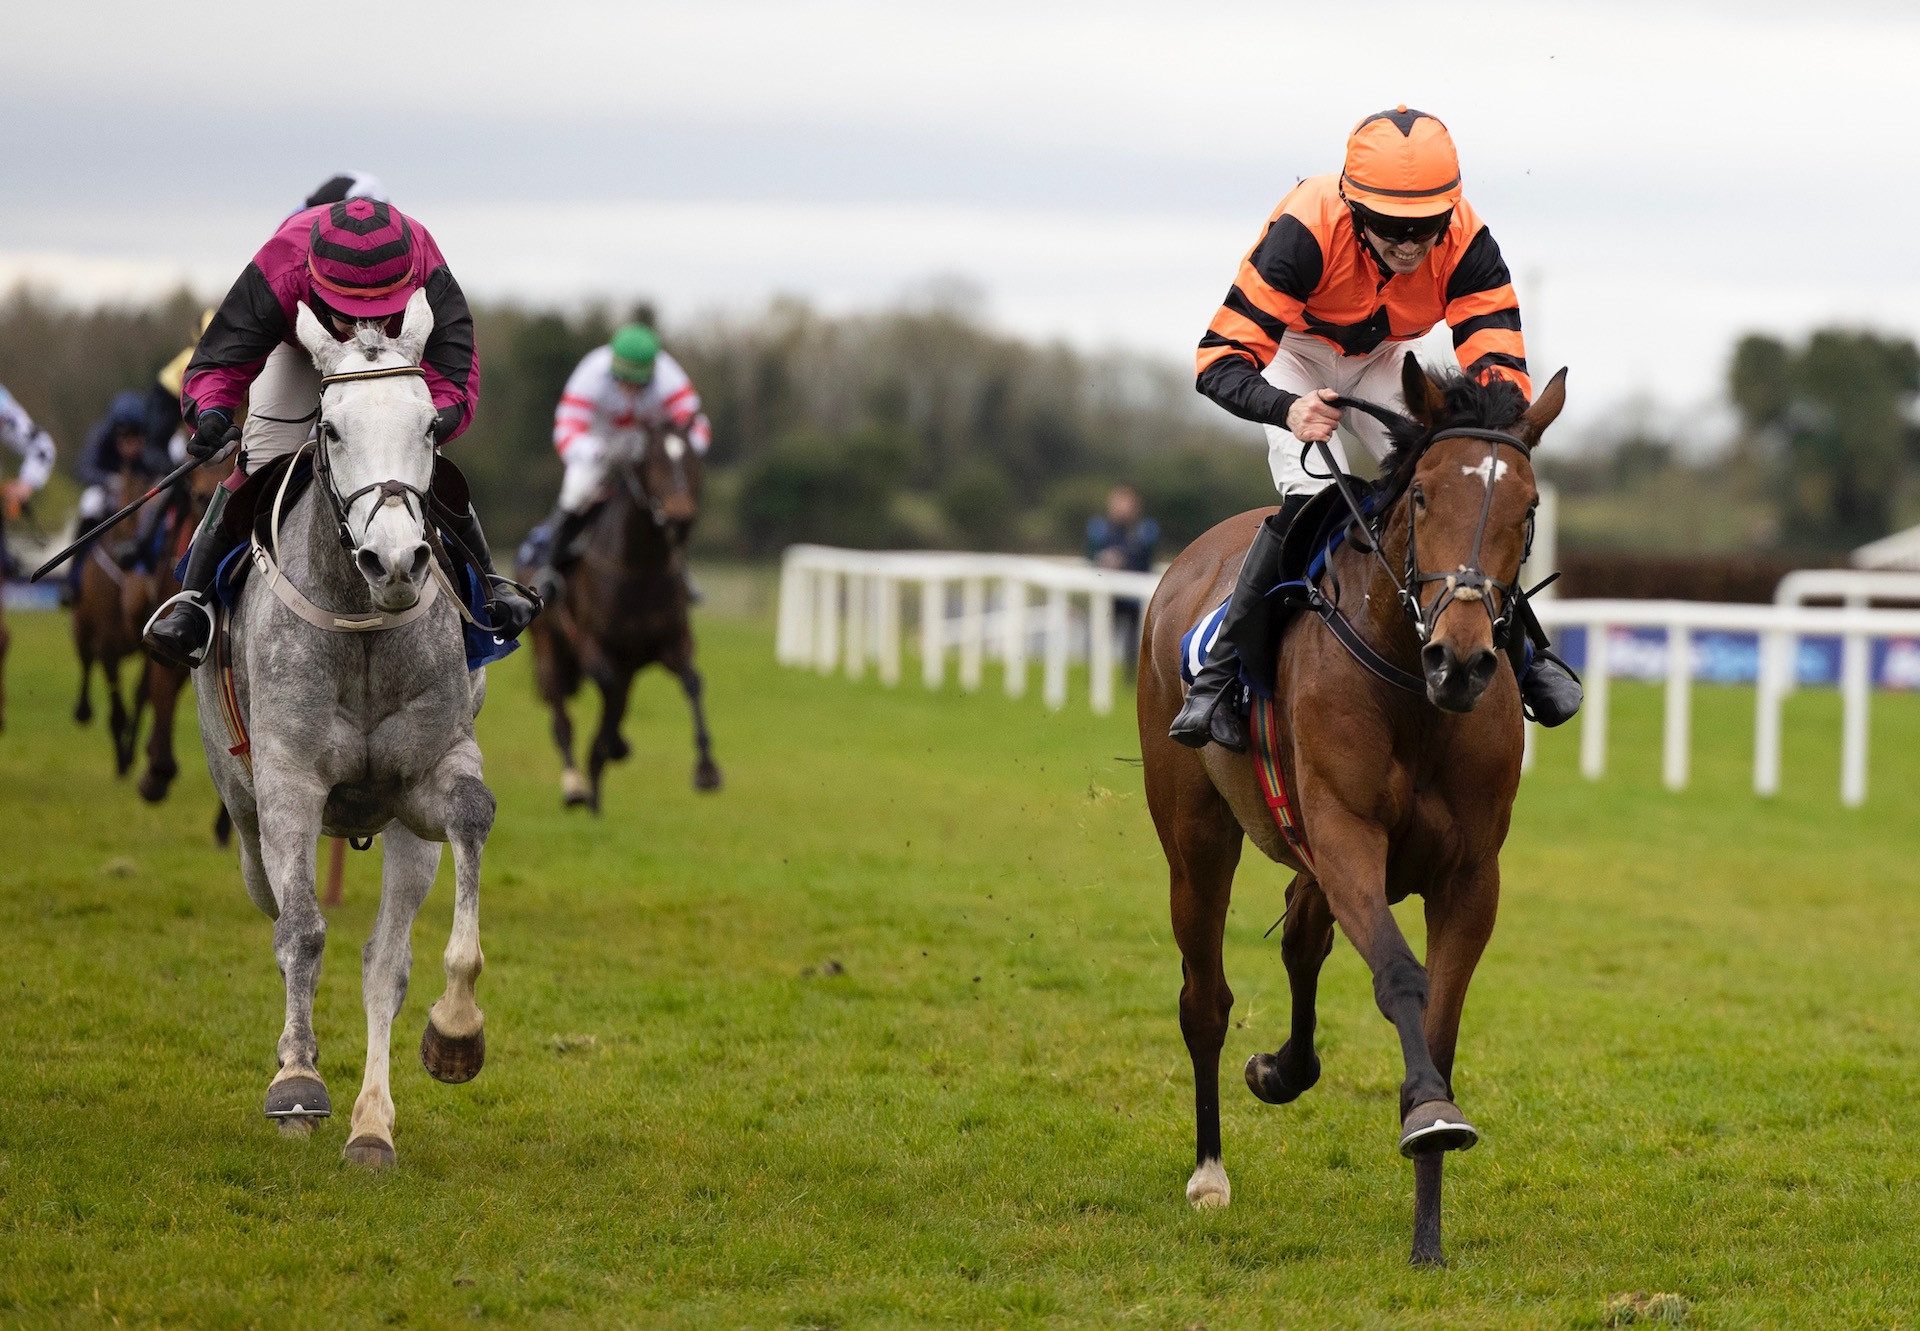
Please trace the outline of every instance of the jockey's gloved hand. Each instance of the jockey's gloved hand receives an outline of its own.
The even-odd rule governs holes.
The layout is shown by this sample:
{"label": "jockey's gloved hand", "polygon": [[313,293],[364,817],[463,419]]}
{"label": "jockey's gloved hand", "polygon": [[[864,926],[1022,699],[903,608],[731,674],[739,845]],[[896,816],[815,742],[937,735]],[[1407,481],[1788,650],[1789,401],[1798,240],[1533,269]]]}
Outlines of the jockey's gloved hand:
{"label": "jockey's gloved hand", "polygon": [[233,423],[229,411],[217,408],[207,408],[198,412],[193,436],[186,443],[187,450],[197,460],[204,461],[213,456],[229,443],[239,437],[239,429]]}
{"label": "jockey's gloved hand", "polygon": [[459,426],[461,415],[461,410],[458,404],[450,404],[437,412],[432,425],[433,437],[436,445],[444,444]]}

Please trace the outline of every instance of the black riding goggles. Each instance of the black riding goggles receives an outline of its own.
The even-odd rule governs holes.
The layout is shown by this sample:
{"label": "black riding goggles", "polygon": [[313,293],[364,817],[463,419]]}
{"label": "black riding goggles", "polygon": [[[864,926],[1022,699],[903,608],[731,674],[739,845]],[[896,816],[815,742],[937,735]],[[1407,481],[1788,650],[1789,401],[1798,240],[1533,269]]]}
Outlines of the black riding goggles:
{"label": "black riding goggles", "polygon": [[1445,232],[1452,220],[1452,210],[1430,217],[1397,217],[1374,212],[1356,205],[1352,205],[1357,223],[1366,231],[1381,241],[1396,245],[1422,242],[1435,239]]}

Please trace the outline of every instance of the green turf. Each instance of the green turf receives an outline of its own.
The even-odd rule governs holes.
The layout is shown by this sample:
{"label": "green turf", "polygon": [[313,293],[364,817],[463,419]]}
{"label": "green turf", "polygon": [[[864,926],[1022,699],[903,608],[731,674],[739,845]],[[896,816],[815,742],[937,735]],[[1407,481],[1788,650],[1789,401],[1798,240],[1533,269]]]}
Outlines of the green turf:
{"label": "green turf", "polygon": [[1174,1014],[1180,967],[1166,920],[1164,869],[1142,801],[1132,717],[879,685],[774,668],[763,620],[710,620],[701,629],[725,792],[693,794],[685,710],[664,676],[637,691],[632,762],[612,775],[604,820],[565,814],[522,654],[496,672],[481,735],[501,807],[482,887],[489,1065],[470,1086],[432,1084],[414,1053],[450,916],[446,869],[415,936],[416,982],[396,1031],[397,1170],[369,1177],[338,1159],[364,1045],[356,958],[374,907],[375,858],[356,856],[333,928],[316,1023],[338,1117],[305,1142],[282,1140],[258,1115],[282,1012],[269,928],[205,833],[213,799],[189,732],[173,802],[155,810],[110,778],[106,736],[74,728],[64,620],[16,614],[7,729],[0,737],[0,984],[0,1319],[17,1324],[895,1326],[899,1325],[1602,1326],[1617,1294],[1671,1291],[1701,1326],[1914,1325],[1920,1174],[1920,836],[1908,803],[1920,765],[1920,699],[1876,700],[1871,803],[1855,812],[1836,804],[1838,701],[1813,691],[1790,705],[1786,794],[1771,804],[1750,796],[1751,695],[1699,690],[1694,789],[1677,797],[1658,788],[1658,692],[1617,686],[1612,772],[1597,786],[1574,776],[1577,726],[1545,737],[1508,846],[1503,916],[1469,1002],[1455,1089],[1485,1141],[1447,1166],[1448,1271],[1408,1269],[1411,1170],[1395,1153],[1397,1052],[1356,955],[1342,942],[1324,976],[1321,1085],[1291,1107],[1263,1107],[1240,1089],[1239,1064],[1280,1041],[1287,1001],[1277,943],[1260,938],[1281,907],[1282,874],[1249,861],[1229,926],[1228,970],[1238,998],[1225,1058],[1224,1129],[1233,1208],[1196,1215],[1181,1196],[1191,1164],[1190,1077]]}

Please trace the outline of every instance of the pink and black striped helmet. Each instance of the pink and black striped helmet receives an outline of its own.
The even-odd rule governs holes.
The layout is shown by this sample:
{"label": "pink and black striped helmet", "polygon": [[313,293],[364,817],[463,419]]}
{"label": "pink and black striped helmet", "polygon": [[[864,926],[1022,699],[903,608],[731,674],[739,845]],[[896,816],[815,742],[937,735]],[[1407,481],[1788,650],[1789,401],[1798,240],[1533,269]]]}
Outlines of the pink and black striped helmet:
{"label": "pink and black striped helmet", "polygon": [[311,231],[308,268],[315,295],[328,307],[354,319],[381,319],[400,313],[419,284],[414,225],[406,216],[385,202],[361,198],[332,203],[314,220]]}

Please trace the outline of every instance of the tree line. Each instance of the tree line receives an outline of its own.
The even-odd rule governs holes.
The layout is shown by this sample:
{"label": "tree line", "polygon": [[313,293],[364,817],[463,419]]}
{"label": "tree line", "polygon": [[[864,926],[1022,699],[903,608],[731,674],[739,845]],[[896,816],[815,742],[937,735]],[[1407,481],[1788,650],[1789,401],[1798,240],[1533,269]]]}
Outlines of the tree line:
{"label": "tree line", "polygon": [[[1273,501],[1260,433],[1199,400],[1183,367],[1131,354],[1100,355],[996,332],[959,295],[934,293],[887,310],[833,316],[788,298],[750,313],[664,322],[663,339],[697,384],[715,428],[700,543],[707,552],[764,558],[797,539],[876,547],[1074,550],[1112,483],[1133,483],[1164,531],[1163,556],[1230,513]],[[1555,449],[1542,470],[1563,487],[1563,545],[1654,550],[1760,548],[1830,556],[1920,518],[1919,353],[1911,340],[1867,331],[1827,328],[1795,343],[1753,334],[1735,347],[1725,380],[1738,425],[1730,444],[1708,457],[1691,456],[1669,435],[1629,416],[1591,447]],[[550,445],[552,411],[573,365],[634,311],[598,307],[567,311],[479,301],[474,306],[484,385],[474,427],[448,450],[468,474],[498,546],[509,546],[551,507],[562,471]],[[19,289],[0,303],[0,379],[56,438],[67,475],[85,432],[116,391],[141,388],[191,338],[201,303],[185,292],[149,305],[80,310]]]}

